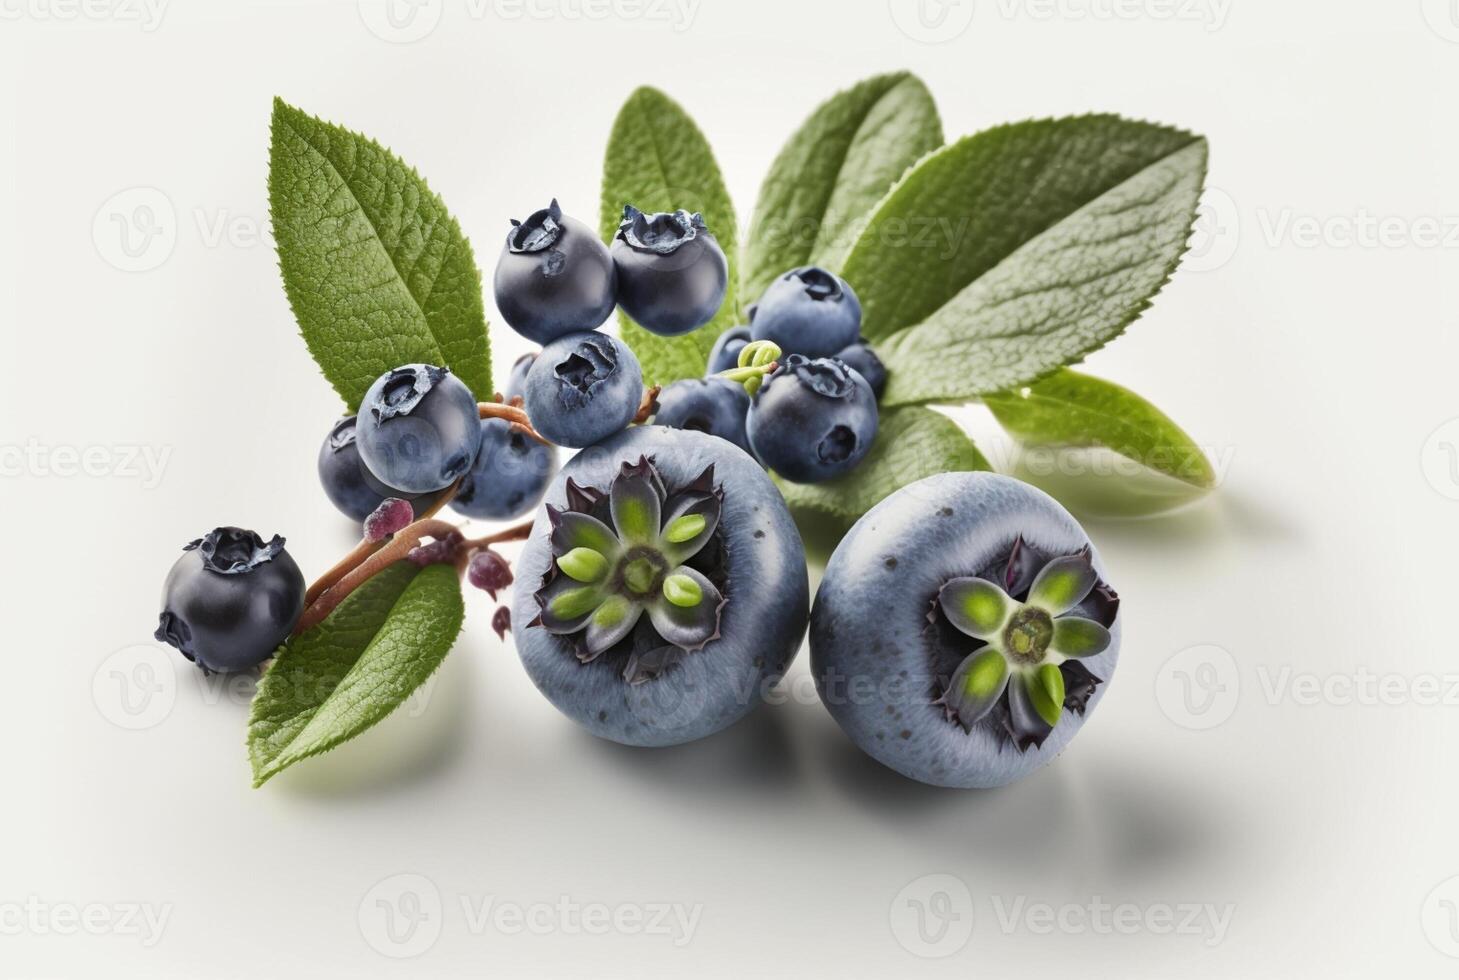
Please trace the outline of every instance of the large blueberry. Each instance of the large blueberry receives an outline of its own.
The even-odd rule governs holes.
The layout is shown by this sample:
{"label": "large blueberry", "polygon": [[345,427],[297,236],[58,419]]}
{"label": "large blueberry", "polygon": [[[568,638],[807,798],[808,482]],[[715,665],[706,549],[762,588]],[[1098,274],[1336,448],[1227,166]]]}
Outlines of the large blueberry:
{"label": "large blueberry", "polygon": [[642,373],[636,358],[628,347],[615,338],[597,331],[566,335],[543,348],[528,371],[523,393],[524,407],[534,428],[548,440],[563,446],[582,447],[596,443],[624,429],[635,416],[642,401]]}
{"label": "large blueberry", "polygon": [[738,359],[741,352],[750,341],[750,329],[747,325],[733,327],[727,330],[718,337],[708,357],[707,374],[714,374],[733,369],[738,366]]}
{"label": "large blueberry", "polygon": [[747,420],[747,434],[756,457],[787,480],[800,483],[819,483],[854,469],[870,449],[878,429],[877,401],[867,381],[834,358],[809,359],[793,353],[769,376],[755,396]]}
{"label": "large blueberry", "polygon": [[533,682],[558,709],[596,735],[629,745],[660,746],[692,741],[722,729],[754,709],[797,653],[807,618],[808,586],[803,543],[779,493],[756,461],[721,440],[693,431],[650,426],[633,428],[577,455],[556,479],[519,560],[512,618],[517,649]]}
{"label": "large blueberry", "polygon": [[468,517],[487,520],[508,520],[522,516],[534,508],[541,499],[557,467],[557,450],[515,430],[507,420],[496,418],[480,421],[480,444],[473,466],[464,479],[450,505],[454,510]]}
{"label": "large blueberry", "polygon": [[362,460],[379,481],[410,493],[421,494],[443,489],[469,470],[479,441],[477,401],[471,390],[446,368],[414,363],[387,372],[374,383],[364,396],[356,426],[356,439]]}
{"label": "large blueberry", "polygon": [[543,345],[565,334],[595,329],[608,319],[616,302],[616,269],[607,247],[587,225],[563,214],[555,198],[548,207],[533,213],[525,222],[514,222],[500,256],[494,278],[495,303],[504,320],[521,335]]}
{"label": "large blueberry", "polygon": [[862,312],[859,300],[849,283],[817,265],[790,270],[772,282],[755,306],[750,324],[752,339],[773,341],[786,353],[798,353],[812,358],[833,356],[857,341],[860,333]]}
{"label": "large blueberry", "polygon": [[356,439],[356,416],[345,416],[335,423],[321,445],[317,461],[318,474],[325,493],[337,509],[355,521],[361,522],[378,508],[385,499],[391,497],[414,501],[419,495],[392,488],[379,481],[364,464],[360,457]]}
{"label": "large blueberry", "polygon": [[625,205],[622,223],[610,249],[618,274],[618,303],[633,320],[652,333],[667,336],[679,335],[697,329],[712,320],[727,294],[728,262],[714,235],[705,226],[702,215],[681,210],[669,213],[645,214],[630,205]]}
{"label": "large blueberry", "polygon": [[654,419],[655,424],[681,429],[697,430],[727,440],[746,452],[750,452],[746,429],[746,418],[750,405],[750,399],[742,384],[714,377],[706,379],[686,379],[674,382],[663,388],[658,397],[658,409]]}
{"label": "large blueberry", "polygon": [[1120,636],[1119,603],[1101,560],[1078,522],[1048,495],[1017,480],[995,474],[958,472],[926,478],[895,492],[864,515],[841,542],[829,562],[815,600],[811,629],[812,668],[821,698],[847,735],[870,756],[910,778],[940,786],[990,788],[1017,780],[1053,759],[1069,742],[1101,698],[1117,664]]}
{"label": "large blueberry", "polygon": [[254,531],[221,526],[187,545],[165,580],[156,638],[172,645],[207,672],[234,672],[250,669],[270,657],[291,632],[303,611],[305,584],[300,569],[284,548],[284,540],[276,535],[266,542]]}

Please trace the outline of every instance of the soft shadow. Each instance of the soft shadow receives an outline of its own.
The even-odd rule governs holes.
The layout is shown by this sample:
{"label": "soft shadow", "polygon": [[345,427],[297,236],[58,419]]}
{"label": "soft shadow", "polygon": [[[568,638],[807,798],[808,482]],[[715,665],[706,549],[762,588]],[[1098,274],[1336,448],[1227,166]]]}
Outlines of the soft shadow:
{"label": "soft shadow", "polygon": [[851,525],[848,521],[817,512],[804,509],[792,509],[792,515],[799,530],[806,550],[808,562],[824,566]]}
{"label": "soft shadow", "polygon": [[780,798],[801,779],[801,771],[788,730],[787,711],[794,705],[764,704],[743,719],[711,737],[683,745],[649,749],[624,745],[584,735],[581,749],[600,758],[605,769],[623,773],[658,790],[700,799],[728,797],[742,804],[748,796]]}
{"label": "soft shadow", "polygon": [[355,738],[321,756],[303,760],[271,779],[265,789],[301,798],[336,799],[364,798],[409,792],[447,772],[462,754],[472,684],[471,671],[476,669],[470,656],[449,657],[438,671],[396,711]]}

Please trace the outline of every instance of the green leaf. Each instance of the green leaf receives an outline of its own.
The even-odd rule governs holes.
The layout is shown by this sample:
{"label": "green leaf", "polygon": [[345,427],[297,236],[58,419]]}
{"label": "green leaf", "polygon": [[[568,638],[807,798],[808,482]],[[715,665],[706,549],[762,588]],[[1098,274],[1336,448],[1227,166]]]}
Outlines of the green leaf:
{"label": "green leaf", "polygon": [[848,522],[856,519],[889,494],[917,480],[944,472],[991,469],[985,458],[952,419],[926,408],[911,406],[881,412],[878,434],[870,452],[854,470],[835,480],[809,486],[780,481],[779,485],[790,507],[815,511]]}
{"label": "green leaf", "polygon": [[1013,123],[967,137],[926,157],[885,196],[844,263],[842,274],[855,287],[864,307],[864,329],[891,373],[883,405],[961,400],[1026,384],[1080,358],[1111,340],[1142,312],[1172,273],[1187,245],[1205,172],[1207,148],[1203,138],[1183,131],[1106,115]]}
{"label": "green leaf", "polygon": [[409,362],[447,366],[482,399],[494,391],[480,275],[470,246],[452,215],[416,172],[387,149],[361,135],[312,117],[276,98],[271,123],[269,190],[271,217],[285,289],[305,342],[324,374],[353,412],[371,383],[384,372]]}
{"label": "green leaf", "polygon": [[822,103],[783,146],[761,187],[741,272],[740,294],[742,305],[756,301],[774,278],[790,269],[811,264],[836,269],[858,233],[860,223],[902,174],[924,155],[943,144],[942,126],[932,97],[920,79],[904,71],[870,78]]}
{"label": "green leaf", "polygon": [[408,562],[396,562],[351,594],[318,626],[287,641],[261,681],[250,711],[248,743],[255,788],[303,758],[323,753],[373,726],[397,708],[443,661],[462,627],[464,608],[455,568],[442,563],[420,569]]}
{"label": "green leaf", "polygon": [[684,109],[662,92],[645,86],[632,93],[616,117],[605,153],[600,211],[600,234],[609,242],[617,232],[625,203],[647,212],[684,210],[702,212],[708,230],[715,236],[730,263],[726,300],[713,320],[702,328],[680,337],[661,337],[644,330],[620,312],[624,339],[639,359],[647,385],[664,385],[676,380],[703,377],[708,364],[708,355],[720,333],[737,322],[737,220],[726,186],[705,137]]}
{"label": "green leaf", "polygon": [[984,400],[1000,424],[1022,443],[1043,446],[1103,447],[1156,471],[1201,488],[1211,488],[1216,482],[1215,472],[1204,453],[1176,423],[1138,395],[1118,385],[1069,370],[1063,370],[1018,391],[986,395]]}

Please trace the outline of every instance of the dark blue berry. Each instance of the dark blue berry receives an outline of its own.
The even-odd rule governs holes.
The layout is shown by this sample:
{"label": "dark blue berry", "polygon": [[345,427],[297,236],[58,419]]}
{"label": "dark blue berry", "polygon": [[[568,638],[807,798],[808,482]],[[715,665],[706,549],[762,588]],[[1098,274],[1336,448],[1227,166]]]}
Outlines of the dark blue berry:
{"label": "dark blue berry", "polygon": [[861,375],[869,384],[879,401],[884,393],[888,375],[887,369],[864,338],[834,356]]}
{"label": "dark blue berry", "polygon": [[514,429],[505,419],[493,418],[480,420],[480,444],[473,466],[462,482],[450,506],[465,516],[487,520],[506,520],[518,517],[532,510],[541,499],[557,467],[557,451]]}
{"label": "dark blue berry", "polygon": [[658,425],[705,432],[732,443],[748,453],[750,448],[746,432],[746,417],[750,407],[750,399],[742,384],[714,377],[706,379],[687,379],[674,382],[663,388],[658,397],[658,410],[653,421]]}
{"label": "dark blue berry", "polygon": [[445,368],[415,363],[387,372],[372,385],[363,399],[355,433],[361,457],[372,474],[386,484],[414,494],[429,493],[446,487],[469,470],[479,443],[479,416],[476,399],[468,387]]}
{"label": "dark blue berry", "polygon": [[728,262],[714,235],[707,229],[700,214],[680,210],[670,213],[646,214],[626,204],[623,219],[610,249],[618,274],[618,302],[625,312],[646,330],[664,336],[680,335],[701,327],[713,318],[725,298],[728,280]]}
{"label": "dark blue berry", "polygon": [[734,327],[722,333],[715,343],[710,353],[708,361],[707,374],[714,374],[733,369],[738,366],[738,358],[741,352],[750,341],[750,329],[747,325]]}
{"label": "dark blue berry", "polygon": [[504,320],[521,335],[544,345],[567,333],[596,329],[611,315],[616,299],[616,271],[607,247],[587,225],[563,214],[555,198],[549,207],[535,212],[524,222],[514,222],[499,259],[494,278],[495,303]]}
{"label": "dark blue berry", "polygon": [[219,527],[187,545],[165,580],[156,639],[171,644],[207,672],[235,672],[249,669],[268,659],[290,634],[303,611],[305,588],[303,576],[278,535],[265,543],[255,532],[234,527]]}
{"label": "dark blue berry", "polygon": [[774,341],[786,354],[797,353],[811,358],[832,356],[856,342],[860,333],[862,312],[858,298],[849,284],[832,273],[820,267],[808,266],[789,271],[771,283],[755,306],[750,323],[752,339]]}
{"label": "dark blue berry", "polygon": [[771,374],[753,399],[747,422],[747,435],[757,457],[783,477],[797,483],[814,483],[831,479],[854,468],[868,452],[877,433],[878,421],[876,399],[865,379],[834,358],[809,359],[793,353]]}
{"label": "dark blue berry", "polygon": [[534,429],[547,439],[562,446],[584,447],[598,442],[624,429],[637,414],[643,394],[642,373],[636,358],[628,347],[614,337],[598,332],[586,332],[560,338],[542,349],[528,373],[524,390],[524,407]]}
{"label": "dark blue berry", "polygon": [[325,493],[337,509],[355,521],[363,522],[388,497],[414,501],[418,495],[387,486],[375,477],[361,460],[356,439],[356,416],[347,416],[338,420],[331,429],[320,448],[317,463],[318,474]]}

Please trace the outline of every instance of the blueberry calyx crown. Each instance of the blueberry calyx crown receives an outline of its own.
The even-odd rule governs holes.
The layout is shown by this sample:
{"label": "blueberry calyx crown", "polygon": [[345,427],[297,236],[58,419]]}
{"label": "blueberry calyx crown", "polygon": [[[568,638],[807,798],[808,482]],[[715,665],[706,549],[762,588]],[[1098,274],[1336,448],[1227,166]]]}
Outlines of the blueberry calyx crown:
{"label": "blueberry calyx crown", "polygon": [[1082,715],[1096,687],[1103,682],[1080,661],[1103,653],[1111,643],[1110,628],[1118,612],[1119,596],[1097,575],[1088,546],[1071,555],[1052,556],[1018,536],[1005,560],[975,576],[954,578],[944,583],[933,602],[928,622],[949,622],[958,635],[980,642],[961,660],[934,703],[943,706],[948,719],[967,731],[984,719],[997,718],[1010,741],[1020,752],[1041,746],[1067,709]]}
{"label": "blueberry calyx crown", "polygon": [[827,270],[817,266],[807,266],[791,270],[783,275],[783,280],[799,279],[804,285],[804,293],[813,300],[823,302],[835,302],[843,299],[844,293],[838,278]]}
{"label": "blueberry calyx crown", "polygon": [[285,539],[275,534],[267,543],[254,531],[229,526],[217,528],[184,546],[183,551],[197,550],[206,569],[217,574],[234,575],[245,574],[272,560],[285,549]]}
{"label": "blueberry calyx crown", "polygon": [[771,375],[771,384],[779,374],[794,375],[816,394],[832,399],[845,399],[853,396],[856,385],[850,370],[843,362],[834,358],[820,358],[812,359],[800,354],[791,354],[782,361],[778,371]]}
{"label": "blueberry calyx crown", "polygon": [[634,250],[662,255],[671,254],[683,245],[693,240],[700,234],[708,233],[701,213],[690,213],[681,208],[673,212],[662,212],[646,214],[633,206],[625,204],[617,237]]}
{"label": "blueberry calyx crown", "polygon": [[722,558],[716,537],[723,503],[723,488],[715,485],[712,464],[684,488],[669,490],[651,457],[640,457],[636,463],[624,462],[607,492],[567,480],[567,508],[548,505],[553,563],[534,596],[540,611],[530,625],[573,640],[578,661],[587,664],[607,655],[626,655],[623,678],[633,685],[652,679],[718,637],[722,613],[727,601],[723,592]]}
{"label": "blueberry calyx crown", "polygon": [[533,253],[545,250],[556,244],[564,230],[562,212],[557,199],[553,198],[549,206],[534,212],[523,222],[512,219],[512,230],[508,233],[506,243],[508,250],[513,253]]}
{"label": "blueberry calyx crown", "polygon": [[370,411],[378,423],[395,417],[409,415],[428,393],[450,373],[448,368],[422,364],[393,368],[386,377],[378,403],[370,405]]}
{"label": "blueberry calyx crown", "polygon": [[331,453],[341,452],[356,442],[356,416],[343,416],[335,422],[328,435],[326,441]]}
{"label": "blueberry calyx crown", "polygon": [[554,374],[565,390],[571,390],[582,396],[589,395],[592,388],[610,378],[617,369],[617,351],[611,340],[604,336],[594,334],[575,346],[571,353],[554,366]]}

